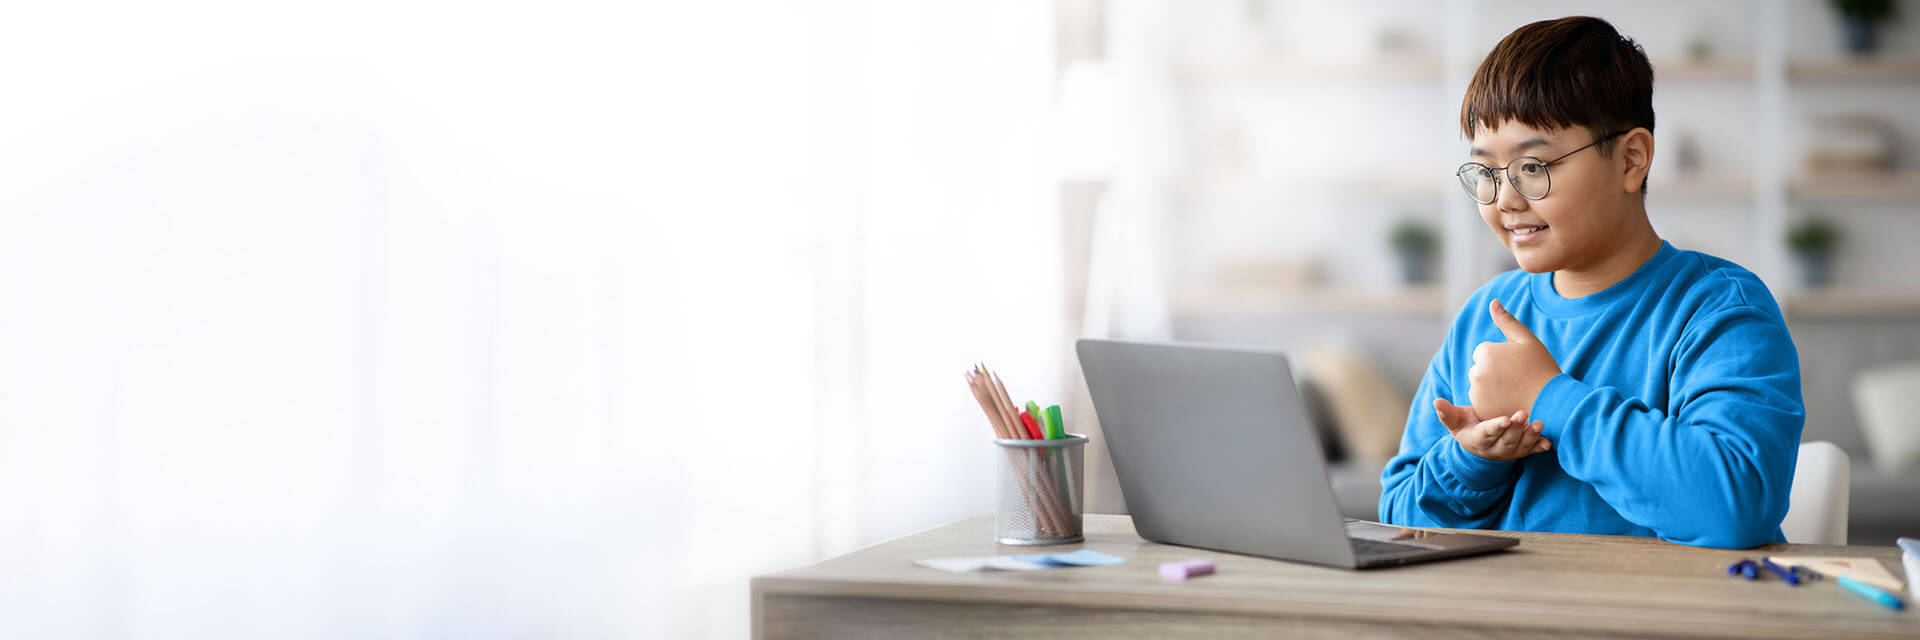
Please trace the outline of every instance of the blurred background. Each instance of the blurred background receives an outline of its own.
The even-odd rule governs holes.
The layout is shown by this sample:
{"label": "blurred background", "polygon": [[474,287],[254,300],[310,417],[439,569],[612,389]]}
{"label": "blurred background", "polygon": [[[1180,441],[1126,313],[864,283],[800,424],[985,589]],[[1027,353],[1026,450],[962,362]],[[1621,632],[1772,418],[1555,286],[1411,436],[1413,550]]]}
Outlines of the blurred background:
{"label": "blurred background", "polygon": [[1852,456],[1852,543],[1885,545],[1920,528],[1920,148],[1920,9],[1895,3],[1806,0],[1647,2],[1365,2],[1098,0],[745,2],[347,3],[8,4],[0,16],[0,494],[0,621],[17,637],[738,637],[748,633],[748,579],[994,509],[990,430],[963,386],[962,371],[982,360],[1004,375],[1014,399],[1063,404],[1072,431],[1090,433],[1090,511],[1124,511],[1070,347],[1078,336],[1276,345],[1294,354],[1349,515],[1374,518],[1379,466],[1396,446],[1414,386],[1466,294],[1512,264],[1451,177],[1466,154],[1456,117],[1470,72],[1500,37],[1534,19],[1597,14],[1643,45],[1656,66],[1657,153],[1648,205],[1656,230],[1676,246],[1725,257],[1758,272],[1783,305],[1801,357],[1809,439],[1835,442]]}

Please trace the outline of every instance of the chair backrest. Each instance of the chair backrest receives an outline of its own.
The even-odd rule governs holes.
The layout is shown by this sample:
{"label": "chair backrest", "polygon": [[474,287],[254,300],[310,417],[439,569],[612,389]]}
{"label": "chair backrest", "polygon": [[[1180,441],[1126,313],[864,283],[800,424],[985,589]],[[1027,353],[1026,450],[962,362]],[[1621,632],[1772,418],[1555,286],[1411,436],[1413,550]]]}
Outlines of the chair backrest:
{"label": "chair backrest", "polygon": [[1850,460],[1846,453],[1830,441],[1803,442],[1799,449],[1797,465],[1789,497],[1789,509],[1780,527],[1789,542],[1796,543],[1847,545],[1850,490]]}

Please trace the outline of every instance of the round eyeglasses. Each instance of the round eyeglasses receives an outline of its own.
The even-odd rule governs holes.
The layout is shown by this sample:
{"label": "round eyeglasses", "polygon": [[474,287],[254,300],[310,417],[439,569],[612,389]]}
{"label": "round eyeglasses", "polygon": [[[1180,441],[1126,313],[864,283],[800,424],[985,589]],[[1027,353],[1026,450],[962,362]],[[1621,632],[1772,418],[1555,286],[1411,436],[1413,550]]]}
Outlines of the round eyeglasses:
{"label": "round eyeglasses", "polygon": [[1551,184],[1549,167],[1578,152],[1628,132],[1619,131],[1598,138],[1589,144],[1547,161],[1531,156],[1523,156],[1510,161],[1505,168],[1497,168],[1476,162],[1465,163],[1456,170],[1456,175],[1467,194],[1477,203],[1482,205],[1491,204],[1497,199],[1502,173],[1506,175],[1505,180],[1516,193],[1529,200],[1540,200],[1548,194]]}

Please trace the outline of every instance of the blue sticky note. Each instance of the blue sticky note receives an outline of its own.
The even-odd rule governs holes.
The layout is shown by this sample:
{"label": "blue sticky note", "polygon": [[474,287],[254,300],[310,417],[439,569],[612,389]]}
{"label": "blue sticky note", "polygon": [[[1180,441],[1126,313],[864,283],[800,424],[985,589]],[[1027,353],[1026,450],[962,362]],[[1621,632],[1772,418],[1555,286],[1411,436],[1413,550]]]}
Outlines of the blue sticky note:
{"label": "blue sticky note", "polygon": [[1042,565],[1047,567],[1074,566],[1069,563],[1056,560],[1055,556],[1063,554],[1044,553],[1040,554],[1023,554],[1008,556],[1017,561]]}
{"label": "blue sticky note", "polygon": [[1069,552],[1015,555],[1010,557],[1018,561],[1032,563],[1051,567],[1074,566],[1107,566],[1125,563],[1126,559],[1086,549]]}

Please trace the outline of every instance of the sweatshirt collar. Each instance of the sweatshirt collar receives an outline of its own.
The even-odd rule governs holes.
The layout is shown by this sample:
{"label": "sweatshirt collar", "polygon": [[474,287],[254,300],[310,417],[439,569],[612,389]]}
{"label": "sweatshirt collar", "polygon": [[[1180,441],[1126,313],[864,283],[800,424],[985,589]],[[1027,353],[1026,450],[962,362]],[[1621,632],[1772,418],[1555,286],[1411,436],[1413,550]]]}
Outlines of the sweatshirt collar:
{"label": "sweatshirt collar", "polygon": [[1554,272],[1528,274],[1530,297],[1541,310],[1558,317],[1571,317],[1584,315],[1615,306],[1621,301],[1641,295],[1647,288],[1651,280],[1679,251],[1664,239],[1658,251],[1626,278],[1598,292],[1579,298],[1564,298],[1556,291],[1553,284]]}

